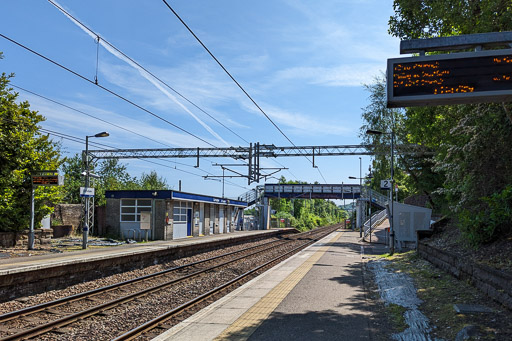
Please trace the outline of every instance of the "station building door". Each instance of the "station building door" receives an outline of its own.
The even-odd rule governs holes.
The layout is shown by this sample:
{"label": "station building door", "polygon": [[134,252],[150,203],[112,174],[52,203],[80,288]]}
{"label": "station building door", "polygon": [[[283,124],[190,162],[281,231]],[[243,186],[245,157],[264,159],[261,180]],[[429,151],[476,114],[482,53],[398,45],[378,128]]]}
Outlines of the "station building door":
{"label": "station building door", "polygon": [[184,238],[192,235],[192,218],[191,220],[192,212],[191,203],[184,201],[177,201],[173,203],[173,239]]}

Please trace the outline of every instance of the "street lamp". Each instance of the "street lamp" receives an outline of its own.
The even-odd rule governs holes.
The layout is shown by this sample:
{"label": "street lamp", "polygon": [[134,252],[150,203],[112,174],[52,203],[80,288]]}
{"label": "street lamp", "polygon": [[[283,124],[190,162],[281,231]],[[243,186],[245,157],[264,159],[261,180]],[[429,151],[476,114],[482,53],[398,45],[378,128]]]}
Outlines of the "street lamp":
{"label": "street lamp", "polygon": [[365,133],[372,135],[376,135],[391,134],[391,159],[390,163],[391,181],[391,186],[392,186],[390,195],[391,199],[390,219],[390,237],[391,239],[390,254],[394,254],[394,235],[393,220],[394,214],[393,207],[394,197],[393,199],[394,184],[393,180],[394,172],[394,145],[395,133],[393,129],[389,132],[383,132],[378,130],[368,129]]}
{"label": "street lamp", "polygon": [[[94,135],[86,136],[85,164],[85,188],[86,192],[89,186],[90,172],[89,168],[88,145],[88,141],[89,137],[108,137],[110,133],[106,132],[101,132]],[[83,229],[83,236],[82,249],[86,249],[88,240],[89,220],[89,198],[87,195],[85,198],[85,223]]]}

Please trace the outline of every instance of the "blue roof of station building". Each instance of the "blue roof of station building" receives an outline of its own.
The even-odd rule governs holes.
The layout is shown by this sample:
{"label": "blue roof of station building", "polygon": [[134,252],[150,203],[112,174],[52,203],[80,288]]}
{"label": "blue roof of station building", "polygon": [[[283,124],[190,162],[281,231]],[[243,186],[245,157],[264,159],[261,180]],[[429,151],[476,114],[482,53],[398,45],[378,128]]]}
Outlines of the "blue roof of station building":
{"label": "blue roof of station building", "polygon": [[247,202],[229,199],[190,193],[168,190],[116,190],[114,191],[106,191],[105,196],[108,200],[109,198],[118,199],[167,199],[188,200],[192,201],[231,205],[247,207]]}

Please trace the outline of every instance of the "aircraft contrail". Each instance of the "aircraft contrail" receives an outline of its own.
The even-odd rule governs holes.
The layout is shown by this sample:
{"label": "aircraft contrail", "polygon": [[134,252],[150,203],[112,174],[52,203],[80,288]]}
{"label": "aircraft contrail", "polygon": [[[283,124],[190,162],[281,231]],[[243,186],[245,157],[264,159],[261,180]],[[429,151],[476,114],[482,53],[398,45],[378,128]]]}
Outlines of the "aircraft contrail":
{"label": "aircraft contrail", "polygon": [[223,139],[210,127],[192,112],[173,95],[162,86],[162,84],[146,71],[136,64],[131,60],[120,53],[102,39],[100,35],[94,33],[92,30],[85,26],[74,18],[66,11],[54,0],[47,0],[53,5],[63,14],[103,47],[111,54],[129,65],[139,71],[142,76],[151,83],[159,90],[191,116],[217,139],[225,145],[231,146]]}

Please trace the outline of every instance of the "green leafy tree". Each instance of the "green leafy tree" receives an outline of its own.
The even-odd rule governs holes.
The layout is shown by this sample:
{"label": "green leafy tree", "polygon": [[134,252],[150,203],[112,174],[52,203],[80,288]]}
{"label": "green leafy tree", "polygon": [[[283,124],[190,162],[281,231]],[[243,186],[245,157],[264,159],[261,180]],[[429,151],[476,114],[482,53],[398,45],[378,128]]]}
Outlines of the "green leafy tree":
{"label": "green leafy tree", "polygon": [[139,188],[137,189],[146,190],[164,190],[169,189],[169,186],[164,178],[160,176],[155,172],[157,171],[151,171],[149,174],[143,173],[137,183]]}
{"label": "green leafy tree", "polygon": [[65,178],[64,186],[62,188],[62,194],[63,202],[70,204],[77,204],[81,203],[81,199],[79,191],[80,187],[84,186],[83,176],[81,174],[83,170],[82,160],[77,153],[75,156],[65,158],[63,163],[61,167],[62,172]]}
{"label": "green leafy tree", "polygon": [[464,1],[442,0],[395,0],[393,6],[395,15],[390,18],[389,25],[389,32],[394,36],[404,39],[424,38],[474,33],[497,32],[510,30],[512,19],[512,6],[509,0],[468,0]]}
{"label": "green leafy tree", "polygon": [[[512,231],[511,224],[492,223],[499,228],[489,228],[492,221],[497,221],[504,216],[502,207],[509,197],[509,187],[512,182],[512,106],[508,104],[480,104],[476,105],[441,106],[426,108],[407,108],[404,126],[408,133],[409,141],[428,145],[436,148],[437,152],[432,168],[437,176],[441,175],[443,179],[442,184],[437,191],[445,200],[446,206],[458,218],[460,227],[469,241],[474,244],[490,241],[500,235]],[[499,0],[461,1],[438,0],[434,1],[394,0],[395,15],[390,18],[390,33],[398,37],[406,39],[434,37],[487,32],[512,31],[512,4],[508,1]],[[439,177],[428,178],[428,173],[421,176],[423,183],[439,183]]]}
{"label": "green leafy tree", "polygon": [[[18,95],[9,86],[9,79],[13,76],[3,73],[0,77],[0,231],[15,231],[27,229],[30,223],[31,191],[32,193],[31,173],[35,171],[50,170],[57,170],[61,163],[59,145],[50,140],[48,136],[41,134],[38,124],[46,119],[36,112],[31,110],[28,102],[16,103]],[[42,218],[51,212],[50,204],[58,202],[60,198],[58,188],[41,186],[36,188],[35,195],[35,220],[37,228]]]}
{"label": "green leafy tree", "polygon": [[[90,171],[100,177],[96,179],[91,177],[90,186],[95,188],[95,205],[102,206],[106,204],[105,191],[110,190],[159,190],[168,189],[169,187],[165,179],[152,170],[149,174],[143,173],[139,179],[130,175],[126,164],[120,163],[118,159],[108,159],[98,163],[90,163]],[[78,204],[82,202],[79,194],[79,188],[85,185],[82,173],[85,167],[79,153],[70,158],[66,158],[62,166],[66,179],[63,189],[63,196],[66,203]]]}
{"label": "green leafy tree", "polygon": [[[309,230],[319,226],[329,225],[339,223],[348,218],[348,213],[336,206],[333,202],[322,199],[297,199],[271,198],[270,203],[271,209],[276,211],[275,217],[279,219],[290,219],[292,226],[300,230]],[[294,181],[288,181],[282,176],[278,182],[282,184],[295,184],[302,183],[306,184],[306,182]]]}
{"label": "green leafy tree", "polygon": [[[380,180],[390,179],[391,173],[391,152],[390,148],[392,135],[391,132],[395,133],[395,144],[409,144],[409,138],[404,129],[405,111],[400,109],[390,109],[386,107],[386,82],[384,74],[375,78],[372,84],[365,85],[366,90],[370,93],[369,98],[369,103],[362,111],[363,124],[360,129],[360,137],[364,144],[375,146],[371,151],[375,153],[372,172],[373,177],[369,185],[375,190],[380,190]],[[394,162],[394,181],[399,187],[399,199],[402,199],[411,194],[415,194],[418,190],[417,182],[414,181],[414,170],[410,163],[416,162],[409,157],[396,154]],[[380,131],[384,133],[380,135],[369,134],[365,133],[368,129]],[[409,177],[413,175],[412,179]]]}

